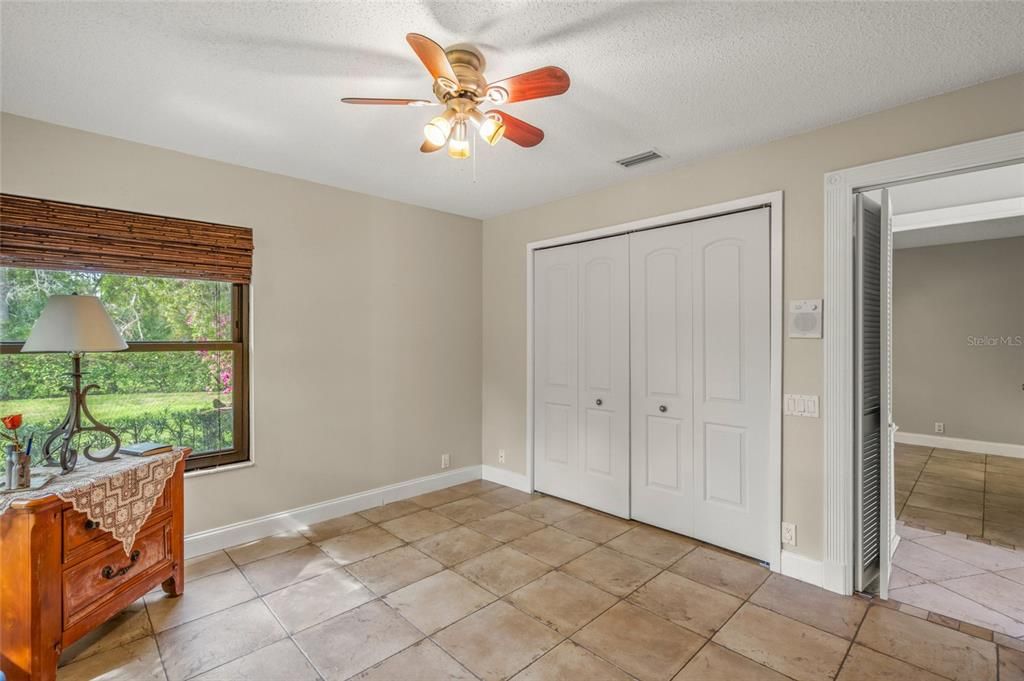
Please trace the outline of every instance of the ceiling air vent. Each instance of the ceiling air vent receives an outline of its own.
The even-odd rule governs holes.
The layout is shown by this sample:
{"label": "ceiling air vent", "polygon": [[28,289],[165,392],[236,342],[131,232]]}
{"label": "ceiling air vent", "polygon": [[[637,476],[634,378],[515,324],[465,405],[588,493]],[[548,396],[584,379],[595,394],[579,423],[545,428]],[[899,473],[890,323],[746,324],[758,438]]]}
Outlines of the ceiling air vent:
{"label": "ceiling air vent", "polygon": [[617,160],[616,163],[623,167],[628,168],[662,158],[662,155],[653,149],[638,154]]}

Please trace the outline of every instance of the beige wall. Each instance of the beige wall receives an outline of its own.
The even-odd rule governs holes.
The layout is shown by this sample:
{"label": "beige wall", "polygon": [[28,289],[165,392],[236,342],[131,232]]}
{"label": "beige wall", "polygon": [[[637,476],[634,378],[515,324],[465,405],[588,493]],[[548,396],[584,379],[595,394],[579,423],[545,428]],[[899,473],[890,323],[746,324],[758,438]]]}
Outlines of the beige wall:
{"label": "beige wall", "polygon": [[[933,435],[935,422],[944,422],[946,437],[1024,445],[1024,330],[1024,237],[896,250],[894,258],[893,325],[894,418],[902,432]],[[1018,344],[990,346],[976,339],[1007,337]]]}
{"label": "beige wall", "polygon": [[193,478],[186,483],[187,533],[219,526],[441,471],[440,454],[451,453],[453,468],[480,463],[481,414],[481,237],[479,221],[4,114],[0,122],[0,187],[5,192],[252,227],[255,241],[252,331],[254,467]]}
{"label": "beige wall", "polygon": [[[485,221],[483,244],[483,461],[497,467],[497,449],[506,449],[506,468],[525,473],[526,393],[526,243],[533,241],[777,190],[785,191],[784,291],[786,299],[823,297],[823,174],[833,170],[1017,131],[1024,128],[1024,73],[750,149],[743,150],[600,190]],[[823,423],[818,419],[785,417],[783,445],[783,520],[798,523],[798,552],[813,558],[822,557],[824,496]],[[786,340],[784,348],[784,391],[820,395],[823,391],[823,352],[821,340]],[[698,129],[681,133],[700,135]]]}

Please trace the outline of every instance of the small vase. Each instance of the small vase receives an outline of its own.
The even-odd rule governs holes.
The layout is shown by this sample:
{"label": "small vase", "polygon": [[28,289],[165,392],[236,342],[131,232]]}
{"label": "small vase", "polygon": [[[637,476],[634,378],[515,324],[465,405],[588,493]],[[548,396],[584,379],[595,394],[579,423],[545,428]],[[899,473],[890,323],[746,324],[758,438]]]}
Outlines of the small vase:
{"label": "small vase", "polygon": [[26,452],[17,452],[18,464],[18,481],[17,488],[27,488],[31,486],[31,473],[30,458]]}
{"label": "small vase", "polygon": [[10,490],[18,487],[18,470],[18,454],[13,445],[10,444],[5,447],[5,477],[6,489]]}

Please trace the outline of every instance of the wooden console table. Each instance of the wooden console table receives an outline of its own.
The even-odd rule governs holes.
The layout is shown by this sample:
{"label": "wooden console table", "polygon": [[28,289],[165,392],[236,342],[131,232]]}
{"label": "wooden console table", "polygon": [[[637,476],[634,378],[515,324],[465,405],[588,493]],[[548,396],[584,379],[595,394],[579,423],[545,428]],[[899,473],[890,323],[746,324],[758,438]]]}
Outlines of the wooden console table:
{"label": "wooden console table", "polygon": [[62,650],[160,584],[170,596],[179,596],[184,590],[184,538],[183,479],[185,450],[126,556],[124,545],[56,494],[13,502],[0,516],[0,668],[10,681],[53,681]]}

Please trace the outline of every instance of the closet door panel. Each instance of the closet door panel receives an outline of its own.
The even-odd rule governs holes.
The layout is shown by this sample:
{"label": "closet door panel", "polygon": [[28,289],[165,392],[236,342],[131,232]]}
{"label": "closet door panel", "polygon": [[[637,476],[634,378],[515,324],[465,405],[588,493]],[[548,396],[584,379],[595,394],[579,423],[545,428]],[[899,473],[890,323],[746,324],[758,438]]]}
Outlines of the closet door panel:
{"label": "closet door panel", "polygon": [[690,325],[692,313],[691,237],[685,226],[673,226],[630,235],[631,423],[631,516],[639,520],[685,534],[693,534],[692,495],[692,339]]}
{"label": "closet door panel", "polygon": [[571,497],[576,495],[578,460],[578,249],[573,246],[537,251],[534,256],[534,474],[537,489],[557,496]]}
{"label": "closet door panel", "polygon": [[693,274],[694,298],[693,322],[694,348],[694,483],[696,537],[759,559],[769,557],[770,517],[768,506],[773,496],[763,483],[768,479],[768,441],[770,357],[769,216],[766,208],[692,223],[694,263]]}
{"label": "closet door panel", "polygon": [[579,326],[580,482],[578,496],[573,500],[612,514],[629,517],[629,394],[628,237],[621,236],[579,244]]}

